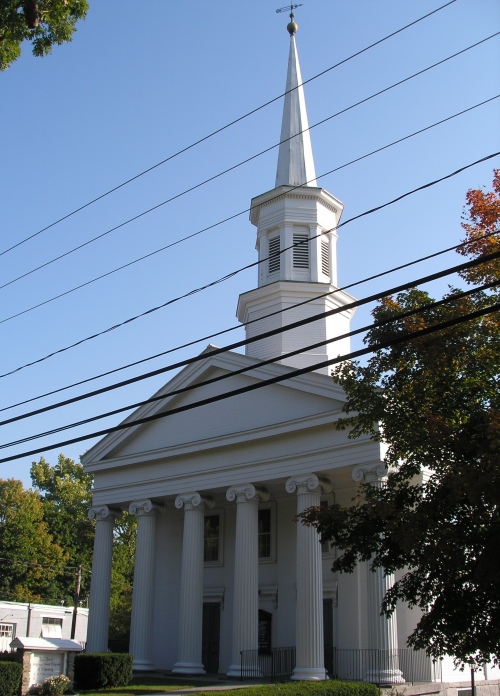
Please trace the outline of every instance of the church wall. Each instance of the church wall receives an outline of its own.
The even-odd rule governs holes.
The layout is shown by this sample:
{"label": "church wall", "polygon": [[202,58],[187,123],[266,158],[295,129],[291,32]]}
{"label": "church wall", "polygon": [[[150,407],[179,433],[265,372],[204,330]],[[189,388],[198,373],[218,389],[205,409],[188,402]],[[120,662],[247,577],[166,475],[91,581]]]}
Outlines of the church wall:
{"label": "church wall", "polygon": [[337,648],[362,648],[367,647],[367,628],[365,619],[366,615],[366,583],[363,578],[365,567],[363,563],[361,567],[357,567],[352,574],[338,574],[337,639]]}
{"label": "church wall", "polygon": [[180,563],[182,548],[182,516],[174,513],[170,507],[164,514],[160,514],[157,519],[156,540],[155,589],[153,635],[154,663],[160,669],[171,669],[177,649],[177,639],[179,616],[180,577]]}

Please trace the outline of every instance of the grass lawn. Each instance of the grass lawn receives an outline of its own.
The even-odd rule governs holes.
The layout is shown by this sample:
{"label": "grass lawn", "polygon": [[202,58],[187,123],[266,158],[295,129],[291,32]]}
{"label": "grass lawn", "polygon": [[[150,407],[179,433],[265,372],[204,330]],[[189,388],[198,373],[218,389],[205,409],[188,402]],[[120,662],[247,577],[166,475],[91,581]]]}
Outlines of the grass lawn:
{"label": "grass lawn", "polygon": [[182,689],[189,689],[195,687],[212,686],[218,682],[204,681],[198,680],[191,682],[187,679],[178,679],[174,677],[152,677],[142,676],[140,677],[134,677],[132,681],[128,686],[122,687],[112,687],[94,691],[81,691],[80,693],[86,696],[101,696],[105,695],[116,696],[132,696],[145,694],[148,695],[157,692],[165,692]]}

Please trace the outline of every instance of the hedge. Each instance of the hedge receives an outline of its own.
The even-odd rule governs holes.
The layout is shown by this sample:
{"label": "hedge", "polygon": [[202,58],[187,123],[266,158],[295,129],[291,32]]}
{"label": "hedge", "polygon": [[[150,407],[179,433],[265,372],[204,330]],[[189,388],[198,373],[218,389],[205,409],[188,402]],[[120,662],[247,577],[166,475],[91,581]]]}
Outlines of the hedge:
{"label": "hedge", "polygon": [[[368,683],[339,681],[337,680],[320,681],[294,682],[248,687],[244,689],[244,696],[380,696],[380,690],[376,685]],[[209,696],[227,696],[227,692],[212,691]]]}
{"label": "hedge", "polygon": [[18,693],[21,681],[23,668],[21,663],[8,660],[10,661],[0,661],[0,696],[13,696]]}
{"label": "hedge", "polygon": [[132,678],[132,657],[130,654],[116,653],[83,653],[75,656],[74,679],[75,686],[79,689],[84,690],[99,689],[107,687],[125,686],[129,684]]}

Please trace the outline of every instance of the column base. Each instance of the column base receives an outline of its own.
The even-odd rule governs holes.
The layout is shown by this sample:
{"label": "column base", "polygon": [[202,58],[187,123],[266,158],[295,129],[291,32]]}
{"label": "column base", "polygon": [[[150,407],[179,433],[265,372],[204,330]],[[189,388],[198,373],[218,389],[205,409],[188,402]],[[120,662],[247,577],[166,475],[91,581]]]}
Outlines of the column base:
{"label": "column base", "polygon": [[151,661],[143,660],[133,660],[133,671],[140,672],[148,672],[155,671],[155,667]]}
{"label": "column base", "polygon": [[384,670],[374,669],[372,670],[367,670],[364,681],[380,685],[391,684],[402,684],[406,683],[401,670],[391,669]]}
{"label": "column base", "polygon": [[293,672],[291,678],[292,680],[309,681],[319,681],[327,679],[326,670],[323,668],[306,668],[296,667]]}
{"label": "column base", "polygon": [[202,675],[206,674],[203,663],[197,663],[179,662],[174,665],[172,672],[174,674],[198,675]]}

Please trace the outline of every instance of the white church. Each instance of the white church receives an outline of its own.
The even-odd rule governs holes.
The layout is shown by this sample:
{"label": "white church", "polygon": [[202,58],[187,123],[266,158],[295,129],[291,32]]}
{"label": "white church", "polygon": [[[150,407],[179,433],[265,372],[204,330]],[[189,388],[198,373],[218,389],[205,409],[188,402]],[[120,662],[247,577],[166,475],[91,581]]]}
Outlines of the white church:
{"label": "white church", "polygon": [[[328,361],[349,352],[349,339],[332,340],[349,332],[353,298],[337,288],[336,229],[344,206],[334,195],[317,186],[295,38],[296,25],[291,22],[288,70],[275,188],[252,199],[250,221],[256,228],[256,246],[259,260],[258,287],[238,297],[237,317],[245,326],[247,339],[269,334],[246,345],[246,353],[218,352],[210,345],[197,360],[183,369],[154,396],[158,399],[137,409],[125,422],[151,417],[151,421],[107,435],[83,456],[84,468],[95,477],[91,517],[96,523],[87,652],[107,651],[113,521],[125,509],[138,516],[130,648],[136,670],[170,670],[175,674],[222,674],[240,678],[243,661],[250,655],[270,655],[282,648],[295,648],[291,679],[322,680],[328,675],[356,678],[348,662],[377,650],[388,658],[383,664],[368,665],[362,677],[375,682],[399,683],[409,678],[398,656],[419,616],[402,606],[390,620],[380,615],[381,599],[393,580],[360,564],[352,575],[334,575],[330,569],[336,550],[320,540],[316,531],[294,522],[295,515],[312,505],[349,504],[359,481],[380,481],[385,475],[382,446],[366,437],[352,441],[333,424],[341,416],[345,395],[329,376]],[[439,678],[431,661],[425,660],[423,681]],[[318,315],[322,318],[287,331],[279,331],[285,326]],[[262,662],[245,675],[259,676]],[[216,399],[229,391],[240,392],[228,398]],[[202,399],[207,405],[189,408]],[[174,409],[175,414],[155,418]]]}

